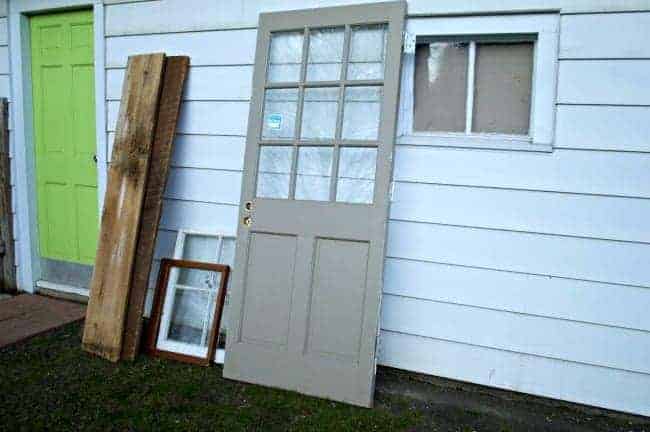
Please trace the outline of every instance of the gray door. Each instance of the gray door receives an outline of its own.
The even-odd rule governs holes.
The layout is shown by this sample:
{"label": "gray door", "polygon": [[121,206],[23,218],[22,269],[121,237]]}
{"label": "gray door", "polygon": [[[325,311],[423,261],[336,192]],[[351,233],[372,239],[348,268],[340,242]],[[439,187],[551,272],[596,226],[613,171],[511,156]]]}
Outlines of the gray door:
{"label": "gray door", "polygon": [[403,1],[387,3],[262,14],[259,24],[252,104],[250,111],[235,269],[232,282],[231,314],[224,376],[365,406],[372,406],[389,191],[396,120],[402,34],[406,5]]}

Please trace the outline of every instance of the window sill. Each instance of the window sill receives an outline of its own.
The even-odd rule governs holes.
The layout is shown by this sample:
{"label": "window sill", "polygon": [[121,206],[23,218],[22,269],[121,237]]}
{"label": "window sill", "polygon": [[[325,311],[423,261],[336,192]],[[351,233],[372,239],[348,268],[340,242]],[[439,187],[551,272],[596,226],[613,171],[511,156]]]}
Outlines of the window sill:
{"label": "window sill", "polygon": [[463,148],[472,149],[504,150],[551,153],[554,150],[552,144],[537,143],[528,138],[513,138],[501,136],[489,137],[491,136],[466,136],[444,135],[412,134],[397,137],[397,145],[403,145],[429,147]]}

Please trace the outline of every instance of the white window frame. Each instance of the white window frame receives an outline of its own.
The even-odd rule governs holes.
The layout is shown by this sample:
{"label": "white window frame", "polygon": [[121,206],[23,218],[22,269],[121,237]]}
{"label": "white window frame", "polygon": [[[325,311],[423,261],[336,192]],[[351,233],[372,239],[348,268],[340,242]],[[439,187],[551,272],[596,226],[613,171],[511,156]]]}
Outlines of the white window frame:
{"label": "white window frame", "polygon": [[[465,38],[474,39],[480,42],[485,40],[516,37],[519,35],[534,36],[534,50],[529,135],[515,135],[456,132],[417,132],[413,130],[414,100],[415,52],[404,53],[402,68],[402,75],[397,143],[404,145],[515,150],[552,152],[554,138],[558,66],[559,34],[559,14],[526,14],[518,15],[418,18],[409,19],[407,23],[407,37],[412,41],[418,38]],[[473,71],[473,59],[469,58],[470,70],[468,76],[468,88],[473,88],[471,72]],[[473,95],[467,94],[467,101],[472,103]],[[466,109],[472,111],[471,103]],[[474,53],[470,46],[470,57]]]}

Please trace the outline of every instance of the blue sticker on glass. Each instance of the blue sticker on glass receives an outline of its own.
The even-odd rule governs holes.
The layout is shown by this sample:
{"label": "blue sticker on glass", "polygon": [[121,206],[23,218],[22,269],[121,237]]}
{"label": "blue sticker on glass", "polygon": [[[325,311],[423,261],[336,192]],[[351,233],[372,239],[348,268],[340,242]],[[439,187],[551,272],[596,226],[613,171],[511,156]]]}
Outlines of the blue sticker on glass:
{"label": "blue sticker on glass", "polygon": [[282,115],[280,114],[270,114],[267,119],[267,124],[268,128],[273,130],[277,130],[281,129],[282,119]]}

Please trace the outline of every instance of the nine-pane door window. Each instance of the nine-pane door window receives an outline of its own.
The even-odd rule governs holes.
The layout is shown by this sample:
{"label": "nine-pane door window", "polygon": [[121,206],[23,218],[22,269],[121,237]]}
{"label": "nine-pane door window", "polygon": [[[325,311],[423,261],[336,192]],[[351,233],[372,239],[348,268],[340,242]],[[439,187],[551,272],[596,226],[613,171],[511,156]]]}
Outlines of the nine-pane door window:
{"label": "nine-pane door window", "polygon": [[269,49],[269,61],[267,66],[256,197],[370,204],[373,200],[381,106],[382,101],[387,28],[383,25],[348,26],[306,29],[302,31],[272,33]]}

